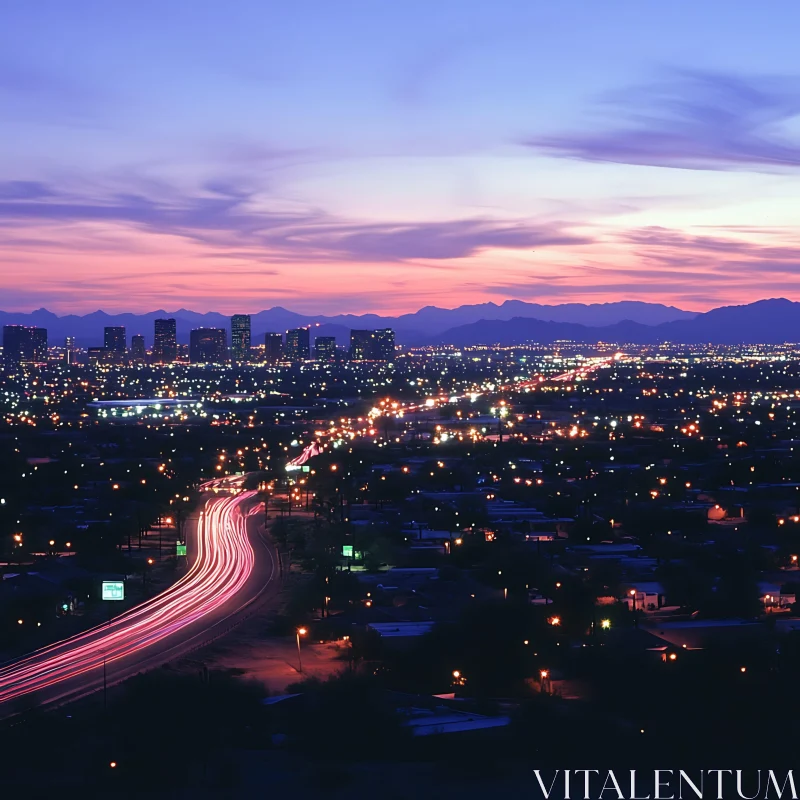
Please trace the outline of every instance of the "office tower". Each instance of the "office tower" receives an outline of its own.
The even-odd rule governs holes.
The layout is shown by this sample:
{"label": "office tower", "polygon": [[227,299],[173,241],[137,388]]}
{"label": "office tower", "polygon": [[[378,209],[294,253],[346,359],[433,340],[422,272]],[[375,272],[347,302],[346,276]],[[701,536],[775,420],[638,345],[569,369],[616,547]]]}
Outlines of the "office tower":
{"label": "office tower", "polygon": [[350,356],[351,360],[384,361],[393,361],[395,348],[394,331],[390,328],[374,330],[351,330],[350,343]]}
{"label": "office tower", "polygon": [[190,331],[190,363],[223,363],[227,361],[227,330],[218,328],[201,328]]}
{"label": "office tower", "polygon": [[264,359],[267,364],[277,364],[283,359],[283,347],[282,334],[271,332],[265,333],[265,354]]}
{"label": "office tower", "polygon": [[3,327],[3,361],[5,370],[11,372],[17,371],[23,365],[42,363],[47,360],[47,329],[17,325],[8,325]]}
{"label": "office tower", "polygon": [[146,354],[145,339],[143,335],[137,334],[139,335],[133,335],[131,339],[131,347],[130,352],[131,360],[137,363],[143,363],[146,359]]}
{"label": "office tower", "polygon": [[379,329],[373,332],[371,360],[389,362],[393,361],[395,352],[395,333],[391,328]]}
{"label": "office tower", "polygon": [[241,363],[246,362],[250,360],[251,335],[251,320],[250,315],[244,314],[232,315],[231,322],[231,356],[233,361]]}
{"label": "office tower", "polygon": [[119,326],[104,327],[104,348],[115,353],[125,353],[126,349],[126,332],[125,327]]}
{"label": "office tower", "polygon": [[326,362],[330,363],[336,361],[336,339],[332,336],[315,337],[315,359],[320,362]]}
{"label": "office tower", "polygon": [[350,335],[350,346],[349,353],[350,359],[359,361],[368,359],[369,355],[369,349],[372,339],[372,331],[368,330],[351,330]]}
{"label": "office tower", "polygon": [[154,332],[153,359],[156,363],[165,364],[174,363],[177,359],[177,347],[176,320],[173,318],[157,319],[154,322]]}
{"label": "office tower", "polygon": [[124,363],[126,355],[126,331],[124,327],[120,326],[108,326],[104,328],[104,341],[103,348],[106,352],[105,356],[101,359],[96,358],[94,362],[99,363],[122,365]]}
{"label": "office tower", "polygon": [[31,329],[32,345],[32,361],[35,363],[46,363],[48,354],[47,331],[45,328],[34,327]]}
{"label": "office tower", "polygon": [[65,337],[64,350],[64,360],[67,365],[74,364],[76,359],[76,348],[75,337],[69,336]]}
{"label": "office tower", "polygon": [[300,362],[310,357],[310,336],[308,328],[289,329],[286,334],[286,359],[292,362]]}

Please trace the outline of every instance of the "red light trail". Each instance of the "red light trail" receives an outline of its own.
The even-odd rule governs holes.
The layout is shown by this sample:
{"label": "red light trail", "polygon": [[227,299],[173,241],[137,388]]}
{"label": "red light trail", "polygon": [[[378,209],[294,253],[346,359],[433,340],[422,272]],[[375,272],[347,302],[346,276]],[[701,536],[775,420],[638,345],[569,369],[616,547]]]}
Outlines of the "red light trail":
{"label": "red light trail", "polygon": [[0,703],[4,702],[102,668],[103,666],[135,654],[147,655],[146,649],[183,629],[208,614],[218,610],[240,591],[254,570],[255,554],[247,535],[246,522],[250,513],[241,506],[257,493],[245,492],[236,496],[215,498],[209,501],[198,525],[198,544],[197,557],[186,575],[163,592],[104,624],[42,649],[0,668]]}
{"label": "red light trail", "polygon": [[287,463],[287,467],[298,467],[303,465],[311,458],[320,454],[322,451],[317,442],[312,442],[311,444],[305,447],[299,455]]}

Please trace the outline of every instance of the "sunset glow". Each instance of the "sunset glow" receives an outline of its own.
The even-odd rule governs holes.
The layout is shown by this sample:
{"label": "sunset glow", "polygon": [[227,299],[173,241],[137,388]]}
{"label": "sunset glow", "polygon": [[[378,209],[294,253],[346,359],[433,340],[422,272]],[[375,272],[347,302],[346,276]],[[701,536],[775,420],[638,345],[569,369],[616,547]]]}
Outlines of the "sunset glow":
{"label": "sunset glow", "polygon": [[[795,125],[800,102],[788,71],[794,48],[793,24],[772,27],[769,50],[755,52],[746,45],[753,29],[763,26],[762,10],[712,2],[631,16],[627,3],[575,6],[576,13],[512,2],[495,6],[414,3],[392,10],[365,7],[348,15],[322,3],[300,16],[287,6],[240,1],[234,14],[221,6],[175,2],[158,12],[159,26],[141,5],[51,4],[45,21],[29,3],[4,10],[0,94],[6,119],[0,165],[0,246],[2,250],[2,311],[25,311],[44,306],[58,313],[186,308],[227,313],[282,305],[305,313],[395,312],[513,298],[547,303],[633,299],[670,303],[694,311],[776,295],[795,298],[798,287],[795,171],[800,161]],[[724,34],[725,51],[699,45]],[[781,3],[786,19],[800,15],[796,6]],[[737,53],[735,71],[724,55]]]}

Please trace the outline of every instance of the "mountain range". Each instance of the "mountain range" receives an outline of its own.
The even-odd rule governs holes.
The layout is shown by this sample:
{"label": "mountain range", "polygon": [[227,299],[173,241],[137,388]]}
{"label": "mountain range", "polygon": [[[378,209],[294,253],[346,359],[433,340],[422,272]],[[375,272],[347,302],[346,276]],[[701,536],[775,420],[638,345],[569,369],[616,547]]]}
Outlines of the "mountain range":
{"label": "mountain range", "polygon": [[[720,307],[704,313],[689,312],[671,306],[634,301],[599,304],[578,304],[543,305],[512,300],[500,304],[486,303],[446,309],[428,306],[416,312],[394,317],[375,315],[308,315],[277,307],[251,314],[252,341],[259,344],[265,332],[312,325],[312,336],[334,335],[341,346],[348,342],[350,329],[390,327],[395,330],[398,343],[408,345],[437,344],[469,345],[484,344],[512,345],[533,342],[547,344],[562,340],[589,343],[603,341],[636,344],[654,344],[658,342],[736,344],[800,342],[800,304],[783,298],[761,300],[745,305]],[[28,313],[0,312],[0,324],[24,324],[46,327],[51,344],[62,343],[65,336],[75,336],[79,346],[102,345],[104,326],[125,325],[128,335],[143,333],[148,345],[152,344],[153,320],[163,317],[175,317],[179,341],[187,343],[190,329],[198,327],[230,327],[230,317],[215,312],[201,313],[183,309],[173,312],[160,310],[144,314],[109,314],[99,311],[84,315],[58,316],[44,309]]]}
{"label": "mountain range", "polygon": [[[264,333],[308,325],[316,326],[312,335],[334,335],[341,345],[348,341],[350,329],[391,327],[395,330],[398,343],[411,345],[429,343],[450,329],[486,320],[510,321],[516,318],[532,318],[553,323],[576,323],[592,326],[613,325],[625,319],[649,324],[692,319],[696,314],[665,305],[635,301],[594,304],[571,303],[556,305],[544,305],[509,299],[501,304],[489,303],[466,305],[451,309],[427,306],[415,312],[393,317],[373,314],[309,315],[277,307],[251,314],[252,342],[261,342]],[[29,313],[0,312],[0,324],[24,324],[47,328],[51,344],[62,343],[65,336],[74,336],[81,347],[102,345],[104,326],[125,326],[128,335],[143,333],[148,345],[152,345],[153,321],[158,318],[171,317],[176,319],[178,341],[188,343],[190,330],[199,327],[221,327],[230,329],[230,317],[214,312],[200,313],[185,309],[170,312],[159,310],[143,314],[108,314],[100,310],[82,316],[74,315],[59,316],[43,308]]]}
{"label": "mountain range", "polygon": [[635,344],[654,344],[665,342],[692,344],[704,343],[719,344],[780,344],[790,342],[800,342],[800,303],[779,298],[762,300],[746,305],[722,307],[698,314],[689,319],[680,319],[649,325],[630,320],[623,320],[607,326],[591,326],[579,323],[551,322],[519,317],[508,320],[484,320],[452,328],[435,338],[435,343],[463,346],[481,344],[511,345],[532,342],[547,344],[562,340],[587,343],[612,342]]}

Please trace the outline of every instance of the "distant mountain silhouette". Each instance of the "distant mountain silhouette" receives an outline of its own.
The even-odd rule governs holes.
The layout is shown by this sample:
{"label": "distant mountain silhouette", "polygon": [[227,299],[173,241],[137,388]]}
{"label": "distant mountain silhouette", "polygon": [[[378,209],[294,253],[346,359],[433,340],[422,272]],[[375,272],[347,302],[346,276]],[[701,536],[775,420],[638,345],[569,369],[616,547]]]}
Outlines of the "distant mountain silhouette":
{"label": "distant mountain silhouette", "polygon": [[530,342],[549,344],[561,340],[589,343],[604,341],[637,344],[653,344],[667,341],[688,344],[706,343],[723,344],[780,344],[786,342],[800,342],[800,303],[779,298],[758,301],[747,305],[722,307],[697,315],[691,319],[681,319],[648,326],[628,319],[607,326],[591,326],[573,323],[550,322],[522,317],[516,317],[510,320],[484,320],[450,329],[433,338],[432,343],[459,345],[486,344],[512,345]]}
{"label": "distant mountain silhouette", "polygon": [[[396,331],[397,341],[403,344],[423,344],[449,329],[484,320],[511,320],[522,317],[557,323],[578,323],[595,326],[614,324],[626,319],[653,324],[663,322],[692,320],[697,314],[665,305],[633,301],[598,304],[571,303],[548,306],[516,300],[508,300],[499,305],[492,302],[449,309],[427,306],[416,312],[393,317],[370,314],[359,315],[345,314],[332,316],[303,314],[280,307],[271,308],[251,315],[252,341],[259,344],[267,331],[283,331],[292,327],[315,325],[312,335],[334,335],[342,346],[349,340],[349,331],[354,328],[392,327]],[[204,326],[230,329],[230,317],[214,312],[200,313],[185,309],[169,312],[162,310],[141,314],[108,314],[100,310],[81,316],[76,315],[58,316],[43,308],[29,313],[0,312],[0,324],[24,324],[45,327],[51,343],[61,343],[65,336],[75,336],[79,346],[102,345],[104,326],[124,325],[128,336],[143,333],[148,345],[152,345],[153,320],[170,316],[176,318],[178,341],[187,343],[191,329]]]}

